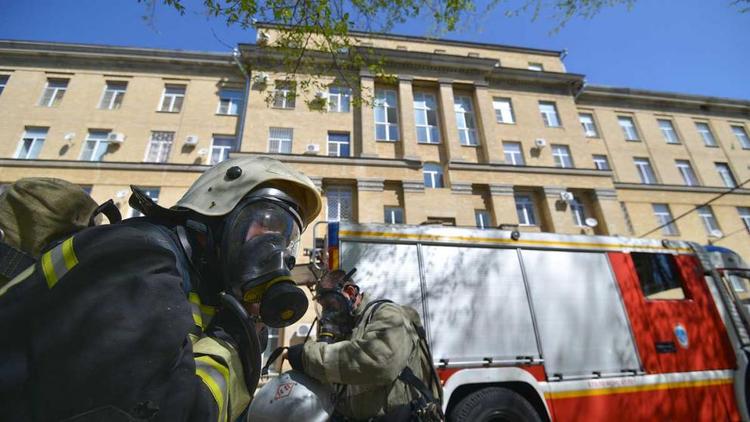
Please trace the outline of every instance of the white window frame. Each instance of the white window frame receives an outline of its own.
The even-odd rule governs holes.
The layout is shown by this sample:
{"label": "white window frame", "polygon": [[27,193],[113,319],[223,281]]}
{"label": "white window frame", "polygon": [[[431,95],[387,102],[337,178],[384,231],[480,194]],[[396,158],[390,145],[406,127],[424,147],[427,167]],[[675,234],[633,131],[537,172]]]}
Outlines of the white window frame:
{"label": "white window frame", "polygon": [[542,63],[534,62],[529,62],[527,68],[528,70],[541,72],[544,71],[544,67]]}
{"label": "white window frame", "polygon": [[[329,186],[325,189],[326,203],[327,203],[326,210],[326,221],[353,221],[353,189],[348,186]],[[348,202],[349,218],[343,220],[341,219],[342,213],[346,208],[346,202]],[[333,217],[331,214],[331,209],[335,204],[337,216]]]}
{"label": "white window frame", "polygon": [[748,232],[750,232],[750,207],[737,207],[737,210],[741,220],[744,224]]}
{"label": "white window frame", "polygon": [[491,216],[488,210],[480,209],[475,209],[475,223],[477,228],[481,229],[485,229],[492,228]]}
{"label": "white window frame", "polygon": [[663,235],[675,236],[679,235],[679,231],[676,225],[672,215],[671,210],[668,204],[662,203],[653,203],[652,208],[653,212],[659,226],[663,226],[661,229]]}
{"label": "white window frame", "polygon": [[713,211],[710,205],[706,205],[698,208],[697,212],[709,236],[714,236],[713,233],[715,231],[721,231],[720,227]]}
{"label": "white window frame", "polygon": [[347,87],[337,86],[329,86],[327,95],[328,111],[330,112],[347,113],[350,111],[351,97],[351,89]]}
{"label": "white window frame", "polygon": [[288,81],[276,81],[274,86],[272,106],[273,108],[290,110],[296,108],[296,86],[294,82]]}
{"label": "white window frame", "polygon": [[715,168],[717,172],[722,180],[725,186],[730,188],[734,188],[738,185],[735,178],[728,163],[722,162],[715,162]]}
{"label": "white window frame", "polygon": [[[435,95],[424,92],[414,92],[414,99],[415,128],[417,133],[417,139],[418,143],[437,144],[441,143],[438,107]],[[419,128],[424,128],[427,140],[419,140]],[[430,125],[429,120],[430,113],[434,114],[435,125]],[[418,115],[424,116],[424,124],[419,124],[417,120]]]}
{"label": "white window frame", "polygon": [[[230,136],[214,135],[212,141],[208,159],[210,164],[213,165],[217,164],[229,158],[230,153],[236,151],[237,147],[237,141],[235,137]],[[222,144],[226,141],[229,141],[229,145],[222,145],[217,145],[217,140],[221,140]],[[217,159],[214,158],[216,155]]]}
{"label": "white window frame", "polygon": [[[162,112],[177,113],[181,112],[183,107],[186,94],[187,86],[183,84],[165,84],[160,102],[158,111]],[[180,90],[183,92],[167,92],[170,90]],[[165,100],[169,102],[165,107]]]}
{"label": "white window frame", "polygon": [[551,101],[539,101],[539,111],[543,120],[545,127],[556,128],[562,127],[562,125],[558,110],[555,102]]}
{"label": "white window frame", "polygon": [[611,167],[609,163],[608,158],[606,155],[598,154],[593,154],[592,157],[594,164],[595,168],[598,170],[611,170]]}
{"label": "white window frame", "polygon": [[569,202],[571,212],[573,217],[573,221],[576,227],[588,227],[586,224],[586,212],[584,204],[580,200],[577,196],[574,196],[573,200]]}
{"label": "white window frame", "polygon": [[[521,142],[511,141],[502,141],[505,163],[516,166],[525,166],[525,160],[523,154],[523,148]],[[509,147],[518,147],[517,151],[507,148]]]}
{"label": "white window frame", "polygon": [[115,110],[121,108],[127,88],[128,83],[125,81],[106,81],[105,84],[104,90],[100,99],[99,109],[106,110]]}
{"label": "white window frame", "polygon": [[173,144],[175,132],[165,131],[152,131],[144,159],[144,162],[157,163],[167,163]]}
{"label": "white window frame", "polygon": [[10,78],[10,75],[0,74],[0,94],[1,96],[3,92],[6,87],[8,82]]}
{"label": "white window frame", "polygon": [[654,170],[649,159],[641,157],[634,157],[634,163],[641,180],[641,183],[646,184],[657,184],[657,178]]}
{"label": "white window frame", "polygon": [[240,110],[243,105],[244,92],[238,89],[222,88],[219,92],[219,102],[217,108],[216,114],[234,116],[238,115]]}
{"label": "white window frame", "polygon": [[[140,189],[145,193],[146,196],[150,198],[153,202],[158,204],[160,193],[160,187],[144,187]],[[133,208],[130,208],[130,218],[134,218],[144,216],[141,212]]]}
{"label": "white window frame", "polygon": [[[293,145],[293,128],[271,127],[270,126],[269,131],[268,152],[278,154],[291,154]],[[277,146],[277,148],[273,148],[274,142]]]}
{"label": "white window frame", "polygon": [[475,146],[479,145],[478,139],[476,119],[473,109],[473,102],[471,97],[459,95],[454,97],[454,109],[456,118],[456,122],[460,144],[466,146]]}
{"label": "white window frame", "polygon": [[703,141],[705,146],[710,147],[717,147],[718,145],[715,137],[709,123],[707,122],[695,122],[696,130],[700,135]]}
{"label": "white window frame", "polygon": [[674,122],[670,119],[656,119],[661,132],[667,144],[681,144],[680,138],[674,125]]}
{"label": "white window frame", "polygon": [[568,145],[552,144],[552,155],[555,163],[558,168],[574,168],[574,165],[570,149]]}
{"label": "white window frame", "polygon": [[743,149],[750,149],[750,139],[748,135],[747,131],[744,126],[732,125],[732,130],[735,136],[739,140],[740,144]]}
{"label": "white window frame", "polygon": [[[17,146],[14,156],[17,159],[37,159],[46,139],[49,129],[48,127],[26,127],[24,133]],[[25,154],[22,154],[25,148],[24,146],[28,140],[29,146]],[[44,133],[42,135],[42,129]]]}
{"label": "white window frame", "polygon": [[534,199],[531,193],[522,192],[514,194],[514,200],[518,221],[520,226],[537,226],[537,219],[534,201]]}
{"label": "white window frame", "polygon": [[[96,130],[92,131],[88,131],[86,139],[84,141],[79,158],[80,161],[102,161],[103,158],[107,153],[109,146],[108,136],[112,132],[103,130]],[[88,143],[92,143],[91,154],[89,157],[85,157]],[[92,134],[103,135],[103,137],[92,137]],[[97,157],[97,152],[99,153]]]}
{"label": "white window frame", "polygon": [[[328,132],[327,143],[327,155],[335,157],[351,157],[351,136],[349,132],[337,132]],[[332,140],[330,135],[340,135],[346,135],[347,141],[345,142],[337,140]],[[344,145],[348,146],[350,152],[346,155],[342,155],[341,148]]]}
{"label": "white window frame", "polygon": [[631,116],[617,115],[618,123],[622,130],[626,141],[640,141],[639,133],[635,122],[635,118]]}
{"label": "white window frame", "polygon": [[[400,140],[400,133],[398,121],[398,96],[397,91],[386,89],[376,89],[375,94],[374,107],[375,137],[376,141],[385,141],[394,142]],[[383,128],[384,137],[378,137],[378,131],[379,126]],[[393,115],[395,121],[390,121],[389,116],[389,110],[394,110]],[[383,119],[378,120],[378,110],[382,110],[382,115]],[[392,98],[393,104],[390,103]]]}
{"label": "white window frame", "polygon": [[[598,138],[599,136],[597,127],[595,122],[593,113],[587,112],[579,112],[579,121],[583,128],[586,137],[593,138]],[[585,121],[586,118],[590,121]]]}
{"label": "white window frame", "polygon": [[[405,221],[404,216],[404,211],[403,207],[391,206],[384,206],[384,220],[385,224],[404,224]],[[399,223],[397,217],[400,216],[401,221]]]}
{"label": "white window frame", "polygon": [[425,188],[442,188],[445,186],[444,179],[444,173],[442,168],[439,164],[435,163],[425,163],[423,167],[423,172]]}
{"label": "white window frame", "polygon": [[[57,78],[47,78],[46,84],[39,102],[39,105],[43,107],[56,107],[63,99],[68,87],[69,79]],[[65,85],[63,86],[50,86],[53,84]]]}
{"label": "white window frame", "polygon": [[675,164],[678,170],[682,177],[685,186],[699,186],[700,184],[696,174],[689,160],[679,159],[681,160],[675,160]]}
{"label": "white window frame", "polygon": [[493,97],[493,107],[495,111],[495,115],[497,123],[508,124],[514,124],[516,123],[513,109],[512,100],[511,98],[501,97]]}

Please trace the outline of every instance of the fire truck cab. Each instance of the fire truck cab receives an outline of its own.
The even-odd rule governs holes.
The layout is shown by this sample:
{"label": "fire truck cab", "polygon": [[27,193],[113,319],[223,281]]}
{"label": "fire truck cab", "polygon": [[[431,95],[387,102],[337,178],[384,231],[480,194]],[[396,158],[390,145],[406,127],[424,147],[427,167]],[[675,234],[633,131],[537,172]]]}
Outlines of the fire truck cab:
{"label": "fire truck cab", "polygon": [[746,386],[748,337],[747,312],[738,293],[736,275],[744,263],[733,262],[734,273],[720,268],[732,251],[709,250],[687,242],[617,237],[570,235],[433,226],[328,223],[325,247],[313,250],[313,261],[346,270],[357,268],[355,280],[370,298],[385,298],[415,308],[421,315],[444,390],[444,410],[450,421],[510,420],[526,421],[711,420],[748,420]]}

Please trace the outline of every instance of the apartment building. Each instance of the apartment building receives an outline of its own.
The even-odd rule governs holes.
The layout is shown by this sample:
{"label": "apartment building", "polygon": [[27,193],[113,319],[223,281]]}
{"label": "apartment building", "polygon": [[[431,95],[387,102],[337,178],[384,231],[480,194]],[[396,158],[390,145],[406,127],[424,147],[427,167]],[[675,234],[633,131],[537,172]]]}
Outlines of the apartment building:
{"label": "apartment building", "polygon": [[[381,34],[355,34],[364,52],[382,57],[395,78],[381,79],[363,69],[353,81],[324,76],[326,91],[301,93],[280,69],[275,50],[256,44],[239,44],[237,54],[195,52],[39,42],[0,41],[0,184],[28,176],[60,177],[84,186],[98,202],[114,197],[124,215],[136,215],[127,205],[128,184],[142,186],[163,205],[172,205],[207,166],[233,155],[271,155],[307,173],[321,187],[326,203],[320,219],[401,224],[442,223],[486,228],[504,225],[521,230],[677,238],[730,247],[750,260],[750,184],[736,188],[750,177],[750,101],[586,85],[583,75],[566,71],[560,51]],[[371,96],[371,104],[356,108],[351,100],[353,86]],[[261,44],[273,46],[276,28],[260,26]],[[312,244],[309,232],[303,241]]]}

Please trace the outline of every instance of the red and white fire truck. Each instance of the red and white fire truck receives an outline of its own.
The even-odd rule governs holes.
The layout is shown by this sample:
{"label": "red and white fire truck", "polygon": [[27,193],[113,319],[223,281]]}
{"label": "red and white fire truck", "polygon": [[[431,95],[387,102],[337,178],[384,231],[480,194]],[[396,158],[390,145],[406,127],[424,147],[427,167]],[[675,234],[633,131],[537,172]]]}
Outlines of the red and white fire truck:
{"label": "red and white fire truck", "polygon": [[746,350],[750,350],[747,313],[741,293],[747,290],[746,265],[730,251],[679,241],[539,233],[433,226],[328,223],[326,246],[312,251],[318,262],[327,262],[330,268],[357,269],[355,279],[371,298],[387,298],[414,307],[421,314],[444,389],[446,416],[455,421],[507,420],[518,421],[748,420],[748,375]]}

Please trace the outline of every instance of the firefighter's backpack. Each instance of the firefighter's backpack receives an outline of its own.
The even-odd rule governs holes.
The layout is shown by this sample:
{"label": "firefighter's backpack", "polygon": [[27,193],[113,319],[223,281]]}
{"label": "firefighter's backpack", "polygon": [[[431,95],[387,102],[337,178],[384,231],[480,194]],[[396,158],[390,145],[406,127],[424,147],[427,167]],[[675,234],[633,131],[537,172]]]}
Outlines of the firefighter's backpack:
{"label": "firefighter's backpack", "polygon": [[58,242],[87,227],[95,225],[101,220],[100,214],[105,215],[111,223],[119,222],[121,217],[118,209],[111,199],[99,206],[80,186],[60,179],[50,178],[23,178],[8,186],[0,195],[0,289],[25,269],[36,262],[42,254]]}

